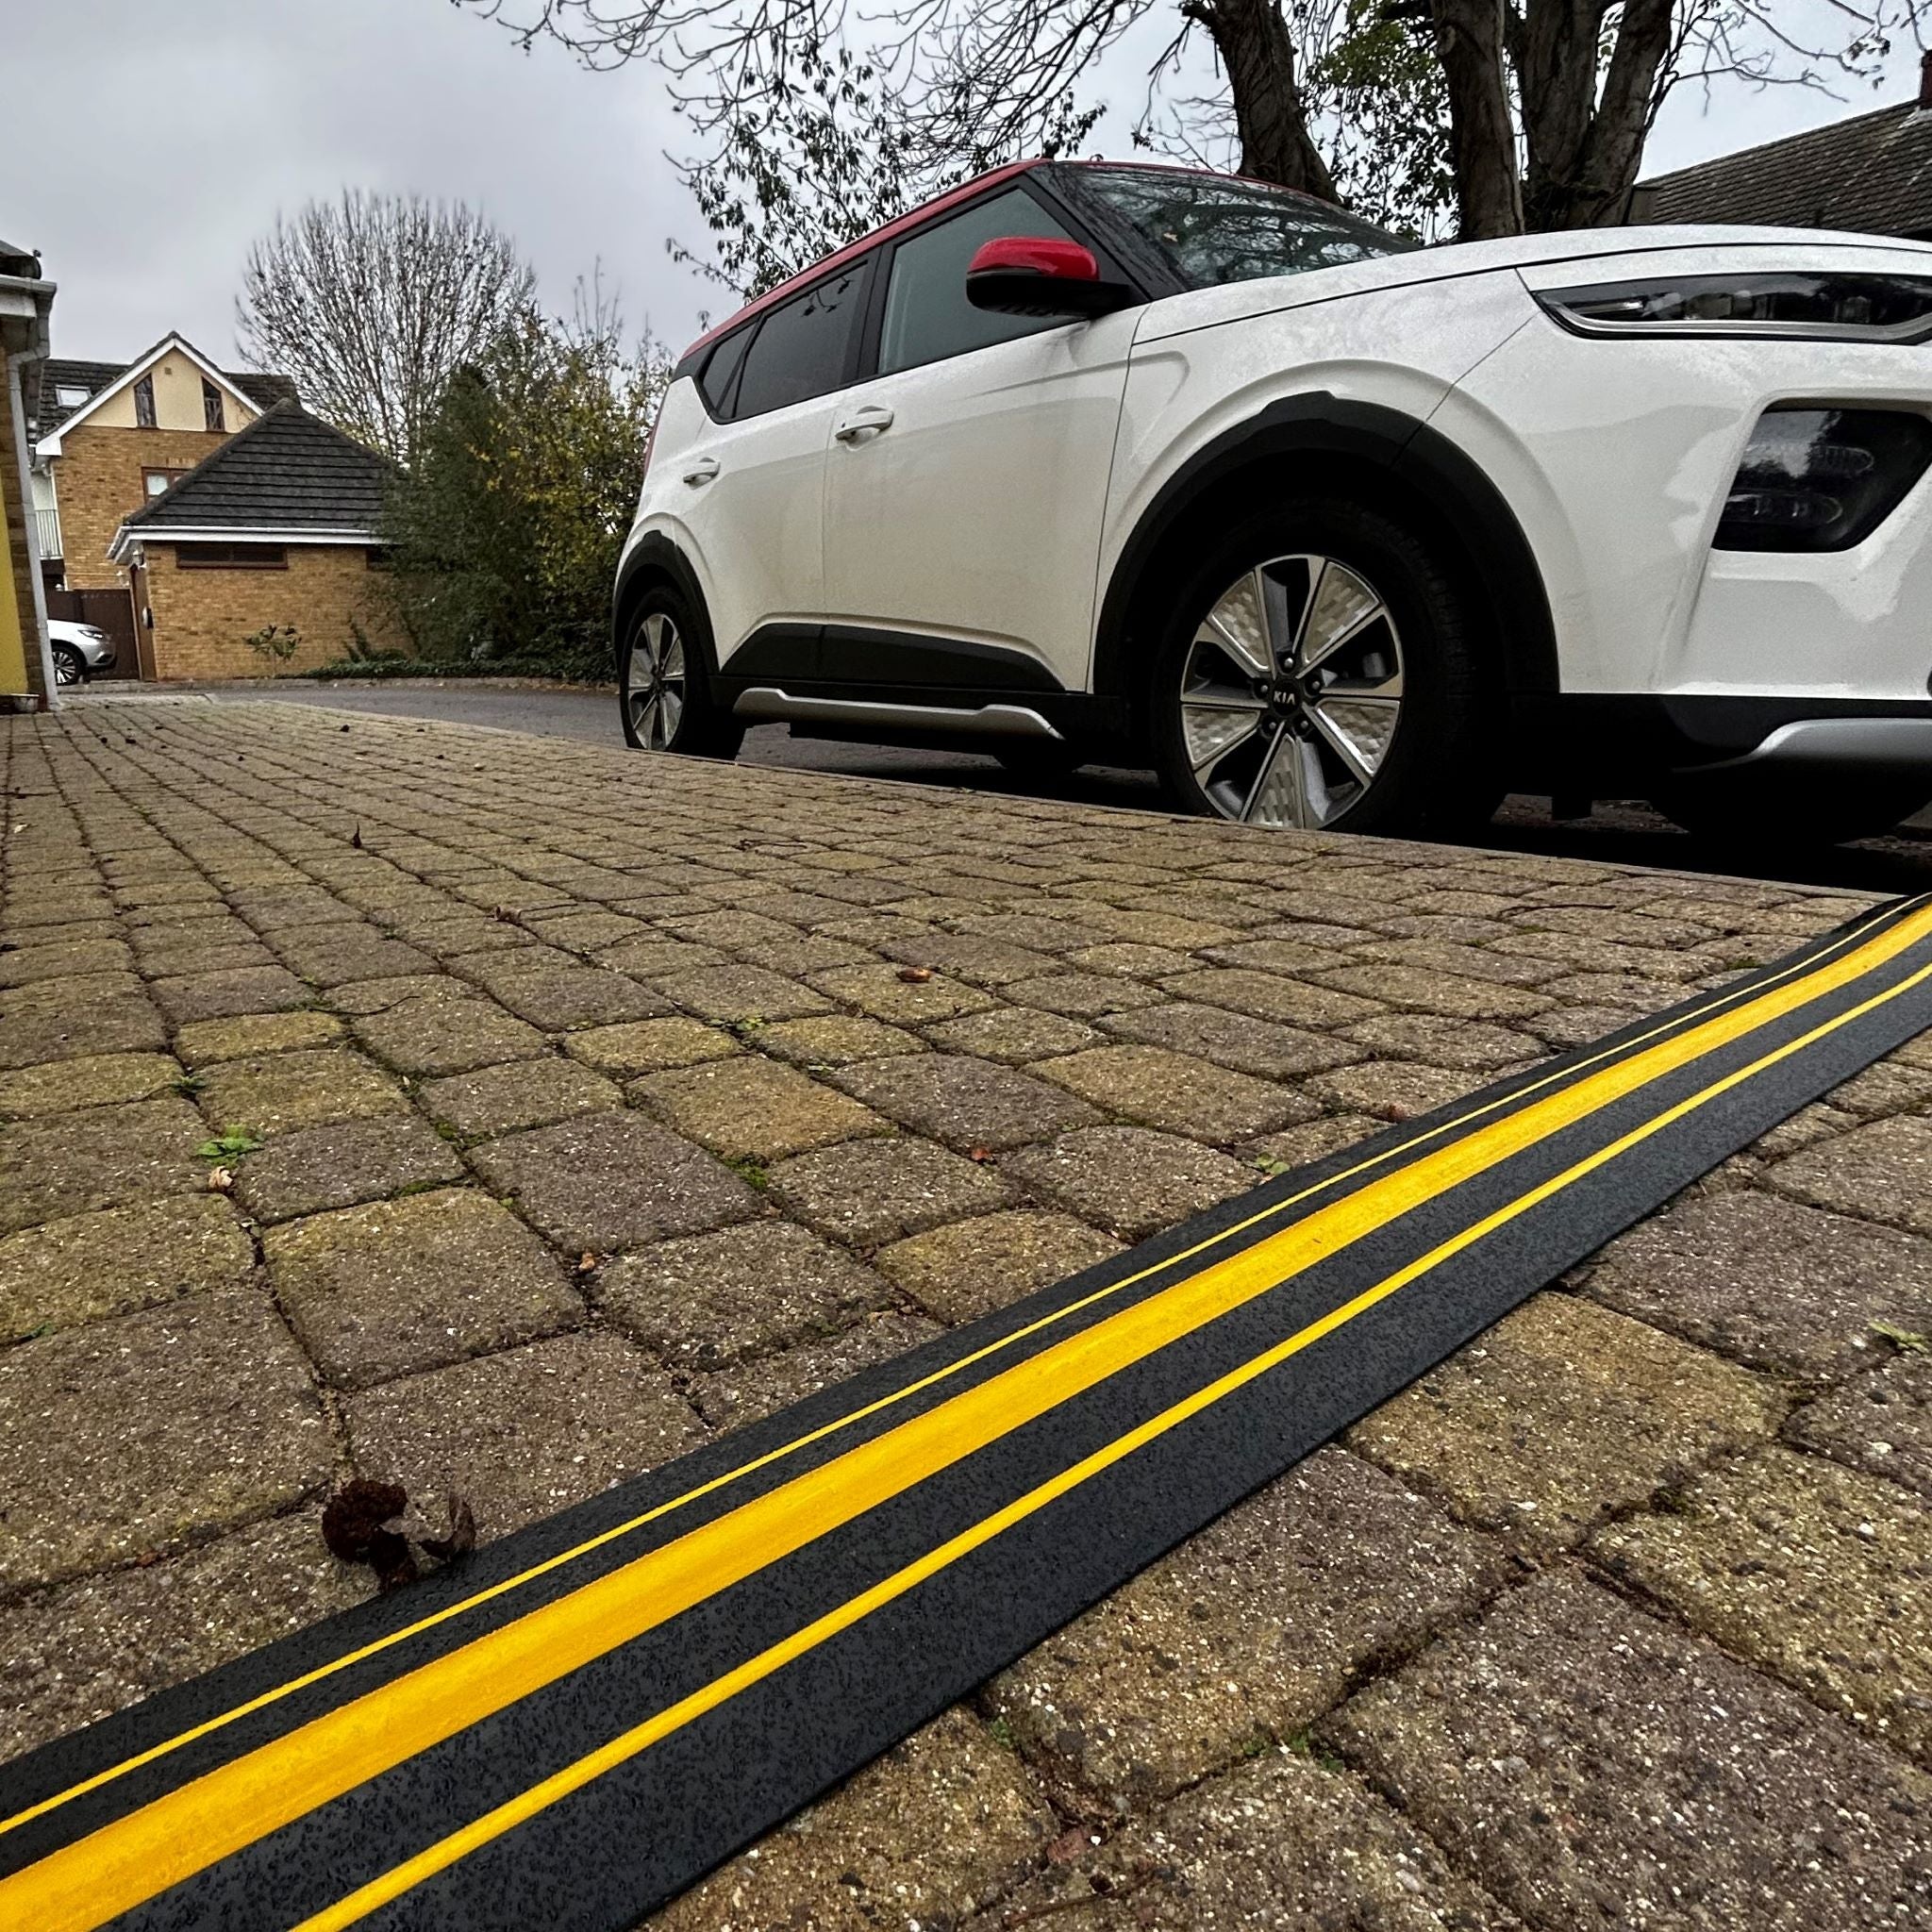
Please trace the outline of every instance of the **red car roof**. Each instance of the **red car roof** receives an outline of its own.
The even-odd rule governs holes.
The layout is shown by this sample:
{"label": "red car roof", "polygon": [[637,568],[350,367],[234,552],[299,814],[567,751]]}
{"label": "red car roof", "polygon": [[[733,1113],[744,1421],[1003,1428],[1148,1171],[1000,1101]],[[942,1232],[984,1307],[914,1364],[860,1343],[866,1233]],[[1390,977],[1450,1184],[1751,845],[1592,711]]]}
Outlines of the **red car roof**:
{"label": "red car roof", "polygon": [[684,352],[687,358],[749,317],[760,312],[861,256],[887,240],[925,220],[936,211],[972,196],[991,185],[1019,175],[1043,163],[1037,158],[1003,165],[973,178],[923,204],[818,261],[762,294],[703,334]]}

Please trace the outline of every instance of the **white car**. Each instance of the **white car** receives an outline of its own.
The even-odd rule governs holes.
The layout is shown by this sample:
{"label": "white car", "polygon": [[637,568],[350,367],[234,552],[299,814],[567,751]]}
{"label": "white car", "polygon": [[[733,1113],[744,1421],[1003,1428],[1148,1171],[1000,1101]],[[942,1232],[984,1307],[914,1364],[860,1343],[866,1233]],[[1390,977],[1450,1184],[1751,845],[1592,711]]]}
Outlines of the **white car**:
{"label": "white car", "polygon": [[108,633],[97,626],[71,620],[49,619],[47,623],[50,650],[57,684],[64,688],[83,683],[92,675],[113,669],[116,662],[116,646]]}
{"label": "white car", "polygon": [[1649,794],[1691,826],[1839,838],[1890,826],[1932,795],[1932,246],[1823,232],[1692,226],[1570,232],[1422,250],[1308,197],[1212,174],[1124,164],[1030,162],[988,174],[829,258],[712,330],[679,363],[660,412],[614,602],[625,731],[633,745],[729,757],[749,721],[784,720],[810,734],[975,745],[1015,763],[1151,762],[1183,808],[1275,826],[1433,830],[1478,820],[1510,789],[1576,799]]}

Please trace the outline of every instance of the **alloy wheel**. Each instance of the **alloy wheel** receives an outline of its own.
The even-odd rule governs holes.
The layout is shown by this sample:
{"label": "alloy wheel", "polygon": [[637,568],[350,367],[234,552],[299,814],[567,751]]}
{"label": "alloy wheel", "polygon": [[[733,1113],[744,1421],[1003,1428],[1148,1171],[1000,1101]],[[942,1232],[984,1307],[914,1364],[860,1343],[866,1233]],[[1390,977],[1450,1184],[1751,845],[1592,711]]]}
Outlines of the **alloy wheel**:
{"label": "alloy wheel", "polygon": [[83,661],[77,654],[69,649],[57,649],[52,653],[57,687],[77,686],[84,680]]}
{"label": "alloy wheel", "polygon": [[633,638],[626,672],[625,703],[632,731],[641,748],[666,750],[675,737],[685,703],[686,666],[684,645],[674,622],[664,613],[646,614]]}
{"label": "alloy wheel", "polygon": [[1357,571],[1327,556],[1301,554],[1274,558],[1243,574],[1211,604],[1184,657],[1178,695],[1182,741],[1196,782],[1216,811],[1225,818],[1274,827],[1319,828],[1332,823],[1367,794],[1387,757],[1400,721],[1405,669],[1399,632],[1385,599]]}

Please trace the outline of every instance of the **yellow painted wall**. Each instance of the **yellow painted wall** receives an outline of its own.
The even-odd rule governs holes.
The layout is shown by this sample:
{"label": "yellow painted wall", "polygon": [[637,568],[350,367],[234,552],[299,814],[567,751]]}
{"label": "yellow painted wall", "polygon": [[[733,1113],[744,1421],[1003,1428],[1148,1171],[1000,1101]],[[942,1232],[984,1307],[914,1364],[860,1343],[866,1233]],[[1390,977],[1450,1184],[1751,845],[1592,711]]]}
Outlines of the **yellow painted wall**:
{"label": "yellow painted wall", "polygon": [[[153,377],[158,429],[203,431],[205,426],[202,394],[203,372],[180,351],[170,351],[148,372]],[[138,427],[133,385],[129,383],[85,419],[87,426]],[[224,391],[225,427],[230,434],[253,421],[259,411]]]}
{"label": "yellow painted wall", "polygon": [[38,673],[39,641],[36,635],[29,645],[28,634],[35,622],[26,532],[14,455],[15,434],[6,352],[0,348],[0,696],[22,696],[38,691],[39,676],[29,675],[27,657],[31,648]]}

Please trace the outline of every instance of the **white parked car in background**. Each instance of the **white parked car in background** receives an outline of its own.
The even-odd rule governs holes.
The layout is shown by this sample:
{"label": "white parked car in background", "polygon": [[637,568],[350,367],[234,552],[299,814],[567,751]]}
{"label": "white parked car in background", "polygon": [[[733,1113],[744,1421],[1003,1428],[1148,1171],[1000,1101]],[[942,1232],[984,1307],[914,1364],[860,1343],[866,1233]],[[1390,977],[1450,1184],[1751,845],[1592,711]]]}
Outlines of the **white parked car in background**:
{"label": "white parked car in background", "polygon": [[974,744],[1015,763],[1151,762],[1180,806],[1272,826],[1428,829],[1479,820],[1511,789],[1585,797],[1649,795],[1689,825],[1837,838],[1889,826],[1932,795],[1932,247],[1830,233],[1686,227],[1572,232],[1421,250],[1306,196],[1207,173],[1108,163],[1024,163],[980,177],[820,263],[713,330],[681,360],[661,409],[614,604],[625,733],[634,745],[730,756],[749,721],[787,720],[810,734]]}
{"label": "white parked car in background", "polygon": [[98,626],[69,620],[48,619],[49,645],[58,685],[64,687],[84,683],[89,676],[115,668],[116,649],[113,640]]}

